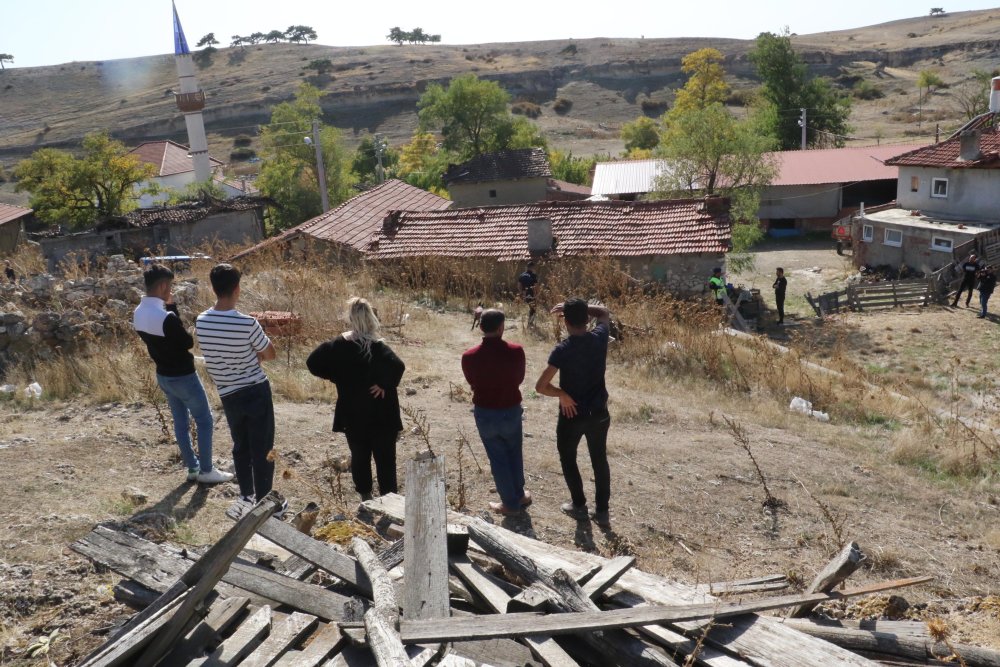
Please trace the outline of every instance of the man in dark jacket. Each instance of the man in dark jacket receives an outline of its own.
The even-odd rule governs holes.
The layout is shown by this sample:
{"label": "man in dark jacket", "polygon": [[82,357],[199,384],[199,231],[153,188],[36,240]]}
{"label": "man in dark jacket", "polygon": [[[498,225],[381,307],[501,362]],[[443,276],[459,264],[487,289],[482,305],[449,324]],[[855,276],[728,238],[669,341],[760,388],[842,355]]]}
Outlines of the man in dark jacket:
{"label": "man in dark jacket", "polygon": [[987,316],[987,310],[988,302],[997,284],[997,277],[995,269],[992,265],[985,268],[979,272],[979,285],[981,312],[977,317],[984,318]]}
{"label": "man in dark jacket", "polygon": [[468,350],[462,355],[461,364],[464,376],[472,388],[475,422],[490,462],[491,470],[501,502],[488,503],[493,511],[507,515],[520,513],[522,507],[531,504],[531,494],[524,490],[522,439],[522,399],[519,387],[525,376],[525,352],[521,346],[503,340],[505,316],[501,310],[489,309],[482,313],[480,327],[483,333],[482,343]]}
{"label": "man in dark jacket", "polygon": [[785,296],[787,287],[787,279],[785,278],[783,268],[776,268],[776,279],[773,284],[773,288],[775,292],[775,301],[778,314],[777,325],[783,325]]}
{"label": "man in dark jacket", "polygon": [[962,282],[955,296],[953,307],[957,307],[960,297],[965,290],[968,290],[966,301],[966,307],[969,307],[978,274],[983,267],[976,254],[972,253],[966,261],[961,265],[962,277]]}
{"label": "man in dark jacket", "polygon": [[[144,281],[147,293],[134,312],[133,325],[155,363],[157,383],[165,395],[173,418],[175,436],[187,469],[187,480],[208,484],[230,481],[234,475],[213,468],[212,447],[214,422],[205,391],[195,369],[191,351],[194,341],[183,325],[172,296],[173,271],[162,265],[154,264],[144,272]],[[194,454],[189,427],[189,413],[197,425],[198,454]]]}

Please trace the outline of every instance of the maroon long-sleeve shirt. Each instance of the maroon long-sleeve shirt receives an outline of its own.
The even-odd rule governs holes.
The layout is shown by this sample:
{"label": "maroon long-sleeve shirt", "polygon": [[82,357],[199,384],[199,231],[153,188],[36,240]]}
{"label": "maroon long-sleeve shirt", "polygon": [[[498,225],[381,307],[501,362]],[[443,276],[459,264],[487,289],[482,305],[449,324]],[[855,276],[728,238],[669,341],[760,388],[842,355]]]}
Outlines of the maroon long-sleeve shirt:
{"label": "maroon long-sleeve shirt", "polygon": [[524,350],[520,345],[509,343],[498,337],[484,337],[481,344],[466,351],[462,357],[462,366],[463,372],[473,391],[473,404],[478,407],[492,409],[502,409],[514,407],[521,403],[522,398],[519,388],[524,379],[526,362]]}

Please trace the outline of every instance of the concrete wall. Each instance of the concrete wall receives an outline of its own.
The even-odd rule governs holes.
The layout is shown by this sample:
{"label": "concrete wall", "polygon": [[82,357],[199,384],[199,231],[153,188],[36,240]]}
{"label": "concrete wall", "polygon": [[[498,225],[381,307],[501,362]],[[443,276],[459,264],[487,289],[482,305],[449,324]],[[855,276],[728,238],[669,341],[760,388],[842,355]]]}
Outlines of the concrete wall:
{"label": "concrete wall", "polygon": [[[195,181],[194,171],[189,171],[162,177],[156,177],[151,180],[162,190],[158,195],[143,194],[139,199],[139,208],[149,208],[164,205],[173,190],[181,191]],[[137,190],[148,186],[148,182],[144,182],[136,186]]]}
{"label": "concrete wall", "polygon": [[706,285],[714,267],[725,267],[725,256],[712,254],[691,254],[689,255],[664,255],[622,258],[622,268],[634,278],[644,281],[653,281],[661,284],[678,295],[689,296],[701,294],[707,290]]}
{"label": "concrete wall", "polygon": [[[897,269],[904,264],[908,267],[924,274],[929,274],[952,262],[952,253],[933,249],[931,245],[933,237],[944,237],[952,239],[953,247],[957,247],[976,237],[976,233],[965,230],[959,230],[951,225],[942,225],[938,227],[918,227],[866,218],[852,222],[852,236],[853,262],[855,267],[888,265]],[[898,230],[902,232],[902,246],[898,247],[885,244],[885,229]],[[862,241],[863,225],[871,225],[873,229],[873,238],[871,242]]]}
{"label": "concrete wall", "polygon": [[0,252],[7,253],[14,251],[21,235],[22,228],[21,219],[16,219],[8,222],[0,226]]}
{"label": "concrete wall", "polygon": [[840,209],[841,197],[840,187],[836,184],[825,184],[821,185],[789,186],[772,186],[763,190],[758,216],[762,221],[773,219],[786,219],[831,218],[837,215]]}
{"label": "concrete wall", "polygon": [[[901,208],[919,210],[926,215],[938,216],[948,219],[1000,223],[1000,169],[955,169],[912,167],[900,167],[897,191],[897,200]],[[948,194],[946,198],[931,197],[932,178],[948,178]],[[916,193],[912,191],[911,181],[915,176],[918,180]]]}
{"label": "concrete wall", "polygon": [[[547,192],[547,178],[494,181],[466,184],[453,184],[448,187],[450,196],[454,203],[453,207],[457,208],[534,203],[546,200]],[[490,196],[491,191],[495,192],[495,197]]]}

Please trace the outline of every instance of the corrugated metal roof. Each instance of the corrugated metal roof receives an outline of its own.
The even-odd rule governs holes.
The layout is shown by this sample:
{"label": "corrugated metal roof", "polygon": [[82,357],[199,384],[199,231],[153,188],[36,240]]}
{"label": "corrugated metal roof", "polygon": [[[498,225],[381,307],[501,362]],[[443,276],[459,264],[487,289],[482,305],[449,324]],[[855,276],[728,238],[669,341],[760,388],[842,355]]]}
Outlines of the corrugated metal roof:
{"label": "corrugated metal roof", "polygon": [[32,213],[32,209],[1,203],[0,204],[0,225],[8,223],[26,216]]}
{"label": "corrugated metal roof", "polygon": [[887,166],[884,161],[918,147],[914,145],[896,145],[789,151],[783,151],[767,154],[775,160],[778,172],[771,186],[781,186],[835,184],[882,180],[895,180],[898,176],[898,169],[894,166]]}
{"label": "corrugated metal roof", "polygon": [[540,202],[536,204],[455,209],[426,212],[401,211],[390,214],[364,253],[371,259],[388,259],[425,256],[490,258],[500,262],[529,258],[527,233],[529,220],[548,219],[556,244],[551,254],[559,257],[598,254],[617,257],[727,252],[731,238],[730,223],[725,200],[719,200],[717,212],[708,211],[704,199],[645,202],[608,201]]}
{"label": "corrugated metal roof", "polygon": [[594,179],[591,189],[592,195],[621,195],[647,193],[656,190],[657,181],[667,170],[666,162],[658,159],[643,159],[596,163]]}

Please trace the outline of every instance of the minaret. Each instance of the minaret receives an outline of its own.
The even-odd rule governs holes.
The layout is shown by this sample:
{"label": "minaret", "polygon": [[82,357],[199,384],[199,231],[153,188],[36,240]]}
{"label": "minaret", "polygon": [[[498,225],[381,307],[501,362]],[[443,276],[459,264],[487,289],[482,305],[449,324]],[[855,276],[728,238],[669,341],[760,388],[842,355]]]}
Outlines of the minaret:
{"label": "minaret", "polygon": [[179,110],[184,113],[191,156],[193,160],[196,181],[205,182],[211,178],[211,167],[202,112],[205,105],[205,93],[199,88],[195,75],[195,66],[177,12],[176,7],[173,3],[173,23],[175,58],[180,84],[180,92],[174,95]]}

